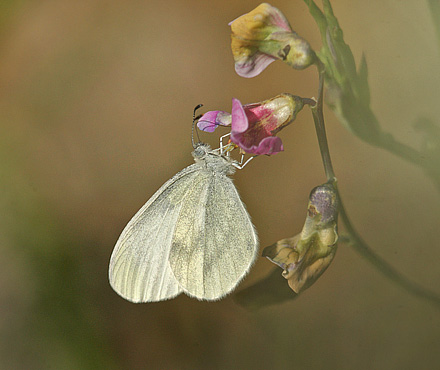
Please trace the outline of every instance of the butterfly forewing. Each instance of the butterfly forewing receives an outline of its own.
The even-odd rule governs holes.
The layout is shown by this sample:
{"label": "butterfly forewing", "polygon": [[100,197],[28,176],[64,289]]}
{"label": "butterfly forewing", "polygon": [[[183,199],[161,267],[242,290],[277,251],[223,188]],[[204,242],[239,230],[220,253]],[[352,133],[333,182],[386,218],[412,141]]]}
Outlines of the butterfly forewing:
{"label": "butterfly forewing", "polygon": [[127,225],[123,231],[116,245],[111,258],[109,272],[110,284],[119,295],[133,302],[146,302],[159,301],[172,298],[182,292],[169,266],[168,257],[177,220],[181,212],[182,205],[187,193],[192,189],[194,177],[197,177],[197,165],[193,164],[180,172],[162,186],[136,214]]}

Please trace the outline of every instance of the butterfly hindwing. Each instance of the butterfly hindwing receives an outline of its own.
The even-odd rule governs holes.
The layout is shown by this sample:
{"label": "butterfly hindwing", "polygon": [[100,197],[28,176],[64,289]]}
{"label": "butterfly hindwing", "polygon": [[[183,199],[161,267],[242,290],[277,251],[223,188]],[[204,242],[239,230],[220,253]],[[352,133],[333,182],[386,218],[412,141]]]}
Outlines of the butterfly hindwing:
{"label": "butterfly hindwing", "polygon": [[181,210],[180,216],[177,220],[176,231],[173,237],[169,260],[173,273],[182,289],[189,295],[204,300],[214,300],[219,299],[233,290],[245,275],[254,261],[257,253],[258,243],[257,236],[248,214],[231,179],[221,172],[214,175],[205,176],[202,181],[197,182],[192,191],[188,193]]}

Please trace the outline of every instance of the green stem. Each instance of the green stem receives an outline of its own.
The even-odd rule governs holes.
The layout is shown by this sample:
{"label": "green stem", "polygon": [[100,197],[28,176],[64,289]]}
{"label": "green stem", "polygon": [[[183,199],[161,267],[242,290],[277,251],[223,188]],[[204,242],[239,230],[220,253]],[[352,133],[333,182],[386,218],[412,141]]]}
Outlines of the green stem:
{"label": "green stem", "polygon": [[312,112],[317,136],[325,172],[328,181],[329,180],[336,177],[335,176],[331,160],[326,133],[324,121],[323,110],[324,79],[324,68],[320,63],[318,66],[319,76],[319,80],[318,97],[317,101],[315,105],[311,107]]}
{"label": "green stem", "polygon": [[[402,158],[426,170],[433,167],[429,159],[427,159],[418,151],[409,146],[398,141],[394,138],[391,134],[383,133],[380,140],[380,144],[374,144],[388,151],[393,154]],[[437,166],[437,163],[434,165]]]}
{"label": "green stem", "polygon": [[[349,242],[355,249],[359,253],[377,269],[388,278],[415,296],[424,299],[433,304],[440,309],[440,296],[423,288],[400,273],[386,261],[374,252],[355,230],[349,218],[343,205],[341,197],[337,187],[337,183],[335,181],[334,184],[340,204],[339,214],[349,236]],[[311,106],[316,131],[322,159],[327,179],[327,180],[335,179],[335,176],[331,161],[325,129],[323,110],[324,69],[322,65],[318,65],[319,77],[319,85],[318,98],[315,105]],[[413,153],[409,153],[407,148],[399,148],[401,153],[413,159],[418,157]],[[396,144],[393,145],[397,149]]]}

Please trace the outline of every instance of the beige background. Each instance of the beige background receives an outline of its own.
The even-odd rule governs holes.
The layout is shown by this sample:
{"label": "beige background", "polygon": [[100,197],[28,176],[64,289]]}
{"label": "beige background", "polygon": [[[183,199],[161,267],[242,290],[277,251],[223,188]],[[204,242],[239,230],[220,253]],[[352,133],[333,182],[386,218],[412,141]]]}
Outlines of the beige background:
{"label": "beige background", "polygon": [[[341,245],[332,265],[317,283],[296,300],[250,313],[229,298],[215,303],[198,302],[184,296],[168,302],[138,305],[124,301],[113,292],[107,282],[108,261],[116,239],[129,219],[164,181],[192,162],[190,137],[192,108],[202,102],[207,110],[230,110],[232,96],[246,103],[264,100],[284,91],[307,97],[316,95],[317,77],[314,68],[298,72],[279,62],[272,65],[258,77],[244,80],[235,74],[230,50],[228,22],[259,5],[254,1],[122,1],[85,0],[9,1],[1,3],[0,28],[0,309],[0,368],[5,369],[312,369],[430,369],[440,367],[440,311],[408,294],[383,276],[347,245]],[[361,235],[379,254],[421,285],[440,292],[439,245],[440,194],[421,170],[384,151],[366,145],[346,131],[327,108],[327,130],[335,168],[348,212]],[[439,115],[439,50],[428,8],[424,1],[334,0],[333,7],[357,60],[365,52],[369,67],[373,108],[385,130],[417,149],[422,138],[412,125],[421,116],[436,120]],[[299,232],[305,217],[309,189],[325,181],[311,115],[305,108],[294,124],[281,133],[286,152],[274,156],[257,158],[234,178],[259,233],[262,247]],[[271,2],[285,13],[295,30],[319,50],[319,32],[302,0]],[[269,261],[260,259],[240,288],[251,285],[271,270]],[[218,136],[205,134],[203,138],[215,145]]]}

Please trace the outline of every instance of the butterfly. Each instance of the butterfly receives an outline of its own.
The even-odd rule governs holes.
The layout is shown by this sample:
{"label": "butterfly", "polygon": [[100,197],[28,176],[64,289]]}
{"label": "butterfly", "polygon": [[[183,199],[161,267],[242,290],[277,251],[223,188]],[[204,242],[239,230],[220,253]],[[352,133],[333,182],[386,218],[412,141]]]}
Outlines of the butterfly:
{"label": "butterfly", "polygon": [[209,145],[202,143],[194,144],[193,155],[195,162],[178,173],[163,185],[159,189],[133,217],[124,229],[117,242],[112,254],[109,267],[109,278],[112,288],[122,297],[133,302],[152,302],[170,299],[182,293],[201,300],[217,300],[232,292],[250,269],[258,252],[258,238],[248,213],[230,177],[240,166],[238,162],[230,158],[223,148],[212,150]]}

